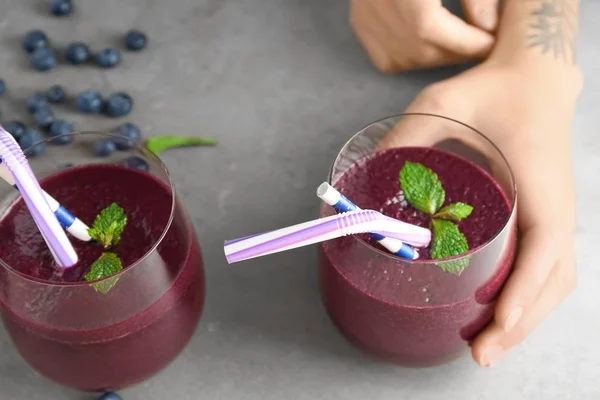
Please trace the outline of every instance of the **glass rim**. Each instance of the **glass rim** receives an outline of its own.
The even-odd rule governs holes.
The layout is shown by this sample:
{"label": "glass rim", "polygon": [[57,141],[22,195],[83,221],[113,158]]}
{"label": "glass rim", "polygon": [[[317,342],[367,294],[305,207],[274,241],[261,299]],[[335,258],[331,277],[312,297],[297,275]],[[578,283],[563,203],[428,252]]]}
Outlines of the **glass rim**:
{"label": "glass rim", "polygon": [[432,265],[459,260],[471,257],[480,252],[492,244],[507,228],[515,213],[517,197],[517,190],[515,178],[511,167],[506,158],[499,148],[488,137],[478,130],[467,124],[452,118],[431,113],[412,112],[408,113],[396,114],[381,118],[370,123],[364,126],[360,129],[346,141],[336,156],[330,170],[328,177],[328,183],[333,185],[332,181],[334,169],[343,153],[352,141],[370,127],[388,120],[414,116],[431,117],[438,118],[461,125],[477,134],[487,142],[500,156],[509,172],[512,193],[513,197],[510,206],[510,211],[508,216],[499,230],[489,239],[484,243],[464,253],[451,257],[439,259],[420,259],[412,260],[400,257],[387,251],[382,250],[375,247],[357,235],[351,235],[351,238],[363,246],[368,250],[395,261],[410,265],[424,264],[428,265]]}
{"label": "glass rim", "polygon": [[[134,262],[117,273],[103,278],[91,281],[64,282],[54,281],[50,281],[33,277],[23,273],[14,268],[0,258],[0,265],[8,271],[26,280],[45,286],[72,287],[79,287],[94,284],[118,277],[131,270],[140,264],[154,252],[163,240],[172,224],[174,216],[176,204],[176,194],[174,184],[167,168],[160,158],[143,146],[138,144],[133,147],[132,150],[149,157],[157,162],[162,171],[166,174],[171,192],[172,197],[171,202],[171,208],[168,220],[163,231],[159,237],[146,253]],[[57,137],[68,136],[97,135],[113,138],[120,137],[117,134],[108,132],[90,131],[80,131],[57,136]],[[43,143],[50,144],[57,138],[53,137],[33,145],[22,151],[25,155],[28,150]],[[18,196],[9,206],[13,206],[18,199]]]}

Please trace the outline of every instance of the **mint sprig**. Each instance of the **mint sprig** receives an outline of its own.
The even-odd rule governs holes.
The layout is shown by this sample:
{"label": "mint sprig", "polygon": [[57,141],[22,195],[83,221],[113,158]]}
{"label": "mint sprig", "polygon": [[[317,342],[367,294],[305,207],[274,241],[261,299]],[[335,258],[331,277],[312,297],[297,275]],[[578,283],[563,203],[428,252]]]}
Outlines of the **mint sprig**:
{"label": "mint sprig", "polygon": [[450,220],[459,221],[468,217],[473,211],[473,207],[467,204],[460,202],[450,204],[444,207],[435,214],[434,217],[435,218]]}
{"label": "mint sprig", "polygon": [[[113,203],[102,210],[95,220],[92,227],[88,229],[89,235],[95,240],[101,243],[105,249],[115,246],[120,241],[122,233],[127,222],[127,218],[123,209],[115,203]],[[95,281],[100,279],[107,278],[99,282],[91,283],[91,286],[98,292],[105,294],[117,284],[119,277],[109,277],[121,271],[123,268],[120,258],[113,252],[104,252],[92,265],[89,272],[83,277],[87,281]]]}
{"label": "mint sprig", "polygon": [[[469,249],[468,243],[458,226],[452,221],[460,221],[468,217],[473,212],[473,207],[465,203],[459,202],[450,204],[442,208],[441,207],[445,200],[445,192],[437,175],[430,169],[419,163],[406,162],[399,174],[400,184],[406,200],[415,208],[433,217],[430,226],[433,233],[431,252],[432,259],[443,259],[466,253]],[[469,263],[468,258],[437,263],[442,270],[459,276]]]}
{"label": "mint sprig", "polygon": [[[123,269],[121,261],[115,253],[105,252],[93,263],[89,272],[84,277],[86,281],[93,281],[111,276],[119,272]],[[108,279],[99,282],[93,283],[90,285],[98,292],[105,294],[116,285],[120,277],[113,277]]]}
{"label": "mint sprig", "polygon": [[214,146],[217,144],[216,140],[212,139],[197,137],[185,137],[172,135],[170,136],[160,136],[149,138],[146,142],[146,147],[156,155],[167,149],[178,147],[195,146]]}
{"label": "mint sprig", "polygon": [[399,176],[403,192],[406,199],[412,206],[421,211],[431,215],[435,213],[441,206],[445,199],[445,192],[437,175],[430,169],[419,163],[406,162],[400,172]]}
{"label": "mint sprig", "polygon": [[103,210],[101,212],[96,218],[92,227],[88,229],[88,234],[95,240],[99,242],[107,249],[115,245],[120,241],[121,235],[127,222],[127,218],[122,208],[115,203],[113,203]]}

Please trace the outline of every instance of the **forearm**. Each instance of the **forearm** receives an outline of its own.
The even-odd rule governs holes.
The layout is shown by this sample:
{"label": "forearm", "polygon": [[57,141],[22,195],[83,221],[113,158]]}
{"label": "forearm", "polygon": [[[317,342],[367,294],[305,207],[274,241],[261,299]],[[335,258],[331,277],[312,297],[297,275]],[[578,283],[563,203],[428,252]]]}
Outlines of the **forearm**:
{"label": "forearm", "polygon": [[492,54],[492,58],[521,67],[526,74],[539,75],[543,78],[547,75],[565,75],[565,77],[579,74],[576,65],[576,48],[578,25],[579,0],[506,0],[502,12],[501,22],[499,27],[497,44]]}

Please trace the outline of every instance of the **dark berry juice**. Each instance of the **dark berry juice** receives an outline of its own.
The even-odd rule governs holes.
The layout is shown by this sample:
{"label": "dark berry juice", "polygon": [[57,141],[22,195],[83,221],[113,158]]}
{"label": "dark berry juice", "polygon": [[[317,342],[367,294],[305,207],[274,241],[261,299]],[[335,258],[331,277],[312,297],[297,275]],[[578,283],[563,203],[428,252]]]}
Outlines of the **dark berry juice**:
{"label": "dark berry juice", "polygon": [[183,207],[173,194],[169,185],[148,173],[119,166],[102,164],[77,167],[54,174],[40,182],[43,188],[90,227],[95,217],[102,209],[115,202],[124,209],[128,221],[119,244],[110,250],[120,256],[124,269],[109,293],[96,292],[83,278],[103,250],[98,244],[86,243],[70,238],[81,260],[76,266],[63,272],[59,270],[23,202],[20,198],[10,206],[0,221],[0,259],[4,265],[0,270],[0,300],[4,325],[20,353],[29,364],[50,379],[67,386],[89,391],[97,391],[122,388],[150,377],[171,362],[190,340],[200,318],[204,301],[204,279],[201,253],[192,225]]}
{"label": "dark berry juice", "polygon": [[[509,200],[495,180],[481,167],[459,156],[443,151],[430,148],[407,147],[388,150],[371,155],[350,166],[333,185],[361,208],[375,209],[389,216],[428,228],[430,217],[412,207],[404,198],[400,188],[398,174],[406,161],[421,163],[436,172],[447,194],[444,205],[460,201],[472,205],[475,209],[468,218],[457,224],[469,242],[469,266],[458,276],[442,271],[430,258],[429,249],[420,249],[421,258],[415,262],[407,262],[389,254],[367,235],[336,239],[322,244],[320,254],[320,281],[323,300],[330,315],[343,334],[359,347],[371,354],[397,364],[416,367],[437,365],[458,358],[468,347],[468,343],[493,317],[494,302],[511,269],[515,250],[514,218]],[[329,207],[324,205],[320,214],[327,215],[332,213]]]}

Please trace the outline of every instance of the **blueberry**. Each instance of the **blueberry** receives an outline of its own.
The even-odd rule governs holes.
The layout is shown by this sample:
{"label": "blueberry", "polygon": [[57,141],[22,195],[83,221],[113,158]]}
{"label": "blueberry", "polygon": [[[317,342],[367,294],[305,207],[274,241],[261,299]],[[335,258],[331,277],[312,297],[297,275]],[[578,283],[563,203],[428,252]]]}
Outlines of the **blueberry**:
{"label": "blueberry", "polygon": [[8,122],[4,124],[4,129],[12,135],[15,139],[18,142],[23,135],[26,129],[26,127],[23,123],[19,121],[14,120]]}
{"label": "blueberry", "polygon": [[52,111],[49,107],[41,108],[36,111],[33,115],[34,120],[35,120],[39,127],[46,129],[51,125],[54,120],[54,115]]}
{"label": "blueberry", "polygon": [[31,54],[30,59],[31,64],[33,68],[39,71],[46,71],[50,70],[56,66],[56,57],[54,53],[51,49],[45,48],[38,48]]}
{"label": "blueberry", "polygon": [[86,113],[98,113],[101,111],[103,102],[101,94],[96,91],[88,90],[79,94],[76,99],[76,106],[79,111]]}
{"label": "blueberry", "polygon": [[49,41],[45,33],[40,30],[32,30],[27,33],[24,38],[23,43],[23,47],[27,53],[31,53],[35,50],[39,48],[47,48],[49,45]]}
{"label": "blueberry", "polygon": [[99,139],[94,142],[94,153],[98,156],[104,157],[109,156],[116,150],[116,147],[114,142],[110,140],[106,139]]}
{"label": "blueberry", "polygon": [[138,156],[132,156],[127,158],[122,161],[122,165],[128,168],[141,170],[147,172],[149,171],[149,164],[142,158]]}
{"label": "blueberry", "polygon": [[48,104],[47,99],[45,95],[40,93],[37,93],[30,96],[26,99],[26,105],[29,112],[33,113],[40,109],[49,107],[48,106]]}
{"label": "blueberry", "polygon": [[57,166],[57,170],[60,171],[67,169],[73,168],[74,166],[74,164],[72,163],[63,163],[65,164],[60,164]]}
{"label": "blueberry", "polygon": [[61,145],[65,145],[71,143],[73,140],[73,135],[70,134],[74,131],[73,124],[63,120],[54,120],[50,126],[49,133],[52,138],[50,143]]}
{"label": "blueberry", "polygon": [[116,66],[120,61],[121,56],[119,50],[114,48],[107,48],[100,51],[96,56],[96,62],[98,66],[105,68],[110,68]]}
{"label": "blueberry", "polygon": [[122,150],[128,150],[140,143],[141,137],[141,132],[139,128],[135,125],[131,123],[124,123],[116,128],[115,132],[117,136],[112,140],[115,142],[117,149]]}
{"label": "blueberry", "polygon": [[0,95],[3,95],[6,91],[6,85],[4,80],[0,79]]}
{"label": "blueberry", "polygon": [[142,32],[135,30],[131,30],[126,34],[125,39],[125,44],[127,49],[133,51],[139,51],[143,49],[147,46],[147,36]]}
{"label": "blueberry", "polygon": [[49,101],[53,103],[64,103],[66,99],[66,93],[65,89],[61,86],[57,85],[54,85],[47,90],[46,96]]}
{"label": "blueberry", "polygon": [[113,93],[107,100],[104,105],[104,111],[106,115],[113,117],[119,117],[124,116],[130,113],[133,107],[133,100],[128,94],[124,93]]}
{"label": "blueberry", "polygon": [[25,152],[26,156],[34,157],[43,153],[45,149],[45,145],[44,140],[40,132],[34,129],[26,129],[25,133],[24,133],[19,142],[20,146],[24,151],[28,149],[29,150]]}
{"label": "blueberry", "polygon": [[122,400],[122,398],[120,396],[113,392],[108,392],[110,393],[106,393],[99,397],[97,400]]}
{"label": "blueberry", "polygon": [[72,12],[73,6],[71,0],[50,0],[49,3],[50,12],[56,16],[64,16],[68,15]]}
{"label": "blueberry", "polygon": [[88,46],[81,42],[73,42],[68,45],[65,55],[67,62],[77,65],[85,63],[89,59],[91,52]]}

